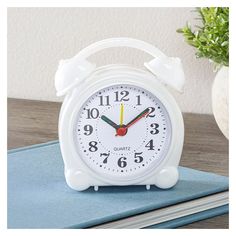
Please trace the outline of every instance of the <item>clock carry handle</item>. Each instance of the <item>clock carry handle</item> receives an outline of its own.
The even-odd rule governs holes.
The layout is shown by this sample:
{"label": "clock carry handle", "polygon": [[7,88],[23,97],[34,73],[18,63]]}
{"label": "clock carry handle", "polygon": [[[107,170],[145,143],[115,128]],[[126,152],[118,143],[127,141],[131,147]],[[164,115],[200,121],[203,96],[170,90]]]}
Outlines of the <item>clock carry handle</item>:
{"label": "clock carry handle", "polygon": [[93,54],[105,49],[109,48],[118,47],[128,47],[141,50],[149,54],[155,58],[150,61],[144,63],[144,66],[158,78],[161,82],[170,86],[180,92],[182,92],[183,87],[185,80],[182,64],[180,59],[175,57],[168,57],[162,52],[157,48],[150,44],[143,41],[131,38],[109,38],[92,44],[80,51],[77,55],[70,59],[60,61],[58,69],[55,76],[55,85],[57,92],[57,96],[62,96],[82,82],[95,70],[96,66],[88,61],[87,62],[87,58]]}

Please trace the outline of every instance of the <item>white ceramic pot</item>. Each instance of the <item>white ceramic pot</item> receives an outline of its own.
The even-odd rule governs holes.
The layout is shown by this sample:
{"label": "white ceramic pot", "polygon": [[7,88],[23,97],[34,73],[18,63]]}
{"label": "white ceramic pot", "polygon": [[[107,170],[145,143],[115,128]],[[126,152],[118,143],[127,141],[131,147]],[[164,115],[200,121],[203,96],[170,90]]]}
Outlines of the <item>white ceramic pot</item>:
{"label": "white ceramic pot", "polygon": [[229,134],[228,127],[228,67],[222,67],[218,72],[215,78],[212,89],[212,103],[213,113],[216,121],[220,129],[226,138],[228,138]]}

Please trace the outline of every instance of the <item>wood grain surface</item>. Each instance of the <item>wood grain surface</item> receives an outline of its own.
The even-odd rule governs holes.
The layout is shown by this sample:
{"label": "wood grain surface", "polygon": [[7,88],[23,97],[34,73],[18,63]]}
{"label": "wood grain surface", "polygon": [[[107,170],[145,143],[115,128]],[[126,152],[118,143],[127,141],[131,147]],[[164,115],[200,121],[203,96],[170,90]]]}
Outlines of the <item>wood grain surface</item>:
{"label": "wood grain surface", "polygon": [[[205,171],[213,172],[217,174],[228,176],[228,141],[220,131],[212,115],[194,114],[183,114],[185,126],[185,139],[183,153],[180,165],[183,166]],[[53,140],[58,139],[58,119],[61,103],[25,100],[17,99],[8,99],[8,149],[46,142]],[[182,228],[228,228],[228,214],[201,221],[181,227]]]}

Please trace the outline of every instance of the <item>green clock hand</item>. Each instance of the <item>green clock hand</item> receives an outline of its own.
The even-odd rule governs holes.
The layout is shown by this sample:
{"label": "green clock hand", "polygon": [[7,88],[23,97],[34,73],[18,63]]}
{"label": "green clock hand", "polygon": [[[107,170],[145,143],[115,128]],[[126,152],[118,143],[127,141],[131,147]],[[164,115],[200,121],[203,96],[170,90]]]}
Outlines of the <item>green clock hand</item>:
{"label": "green clock hand", "polygon": [[101,119],[114,128],[117,129],[119,126],[107,117],[103,115],[102,114]]}

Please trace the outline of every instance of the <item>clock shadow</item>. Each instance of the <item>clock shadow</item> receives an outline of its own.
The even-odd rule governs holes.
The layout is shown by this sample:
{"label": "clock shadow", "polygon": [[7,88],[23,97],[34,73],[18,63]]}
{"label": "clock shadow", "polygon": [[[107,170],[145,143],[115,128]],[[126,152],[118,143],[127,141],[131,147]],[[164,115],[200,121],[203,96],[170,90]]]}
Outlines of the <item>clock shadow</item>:
{"label": "clock shadow", "polygon": [[152,185],[149,190],[147,190],[145,185],[131,185],[127,186],[103,186],[99,187],[98,191],[95,191],[93,187],[91,187],[83,192],[92,193],[126,193],[130,193],[145,192],[162,191],[164,190],[156,187],[157,186]]}
{"label": "clock shadow", "polygon": [[[99,186],[99,187],[98,191],[95,191],[93,186],[79,193],[98,194],[120,193],[131,193],[158,192],[161,194],[166,194],[167,192],[170,194],[176,194],[180,195],[185,194],[187,190],[189,194],[199,192],[199,196],[203,193],[202,189],[206,189],[206,192],[210,192],[210,190],[212,187],[212,182],[207,182],[204,180],[194,180],[180,179],[176,185],[171,188],[167,189],[163,189],[159,188],[154,185],[151,185],[149,190],[147,190],[145,185],[140,185],[118,186]],[[222,184],[217,182],[213,184],[216,189],[218,185]],[[70,189],[70,192],[76,193],[78,192]]]}

